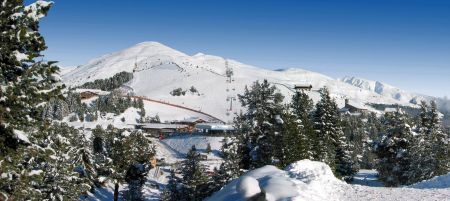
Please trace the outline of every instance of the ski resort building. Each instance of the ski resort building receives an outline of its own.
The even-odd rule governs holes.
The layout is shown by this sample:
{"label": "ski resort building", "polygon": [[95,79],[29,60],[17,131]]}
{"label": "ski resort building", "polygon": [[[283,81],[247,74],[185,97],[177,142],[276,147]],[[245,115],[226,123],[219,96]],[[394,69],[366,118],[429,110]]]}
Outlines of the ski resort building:
{"label": "ski resort building", "polygon": [[296,91],[311,91],[312,89],[312,85],[295,85],[294,88]]}
{"label": "ski resort building", "polygon": [[136,129],[141,129],[147,133],[155,137],[159,137],[161,135],[169,135],[175,133],[185,133],[190,132],[189,127],[188,125],[178,124],[174,124],[154,123],[144,123],[140,124],[136,124],[134,125]]}
{"label": "ski resort building", "polygon": [[197,117],[189,117],[191,118],[187,118],[177,122],[177,123],[187,125],[191,125],[189,126],[195,127],[196,124],[201,123],[206,123],[207,121],[201,118]]}
{"label": "ski resort building", "polygon": [[201,133],[210,134],[223,134],[230,133],[234,132],[234,127],[231,125],[216,123],[198,123],[200,124],[196,124],[195,128],[197,132]]}
{"label": "ski resort building", "polygon": [[92,98],[93,97],[97,96],[97,94],[93,92],[89,91],[83,91],[85,92],[81,92],[80,95],[81,100],[88,99]]}
{"label": "ski resort building", "polygon": [[340,111],[341,113],[354,114],[364,114],[368,113],[368,110],[366,106],[362,104],[351,101],[349,99],[345,99],[345,106]]}
{"label": "ski resort building", "polygon": [[107,95],[111,92],[105,91],[94,89],[76,89],[75,92],[79,93],[82,100],[89,99],[96,96],[103,95]]}

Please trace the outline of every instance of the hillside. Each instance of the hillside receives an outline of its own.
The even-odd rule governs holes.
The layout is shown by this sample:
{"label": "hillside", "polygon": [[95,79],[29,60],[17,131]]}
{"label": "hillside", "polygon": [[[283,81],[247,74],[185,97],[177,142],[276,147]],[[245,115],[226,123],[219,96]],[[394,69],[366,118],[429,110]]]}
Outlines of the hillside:
{"label": "hillside", "polygon": [[[373,103],[411,105],[411,97],[398,98],[394,93],[389,93],[386,86],[381,94],[376,86],[358,86],[350,85],[348,80],[339,80],[317,73],[300,69],[290,69],[273,71],[248,65],[229,59],[200,53],[193,56],[190,56],[156,42],[143,42],[129,48],[91,60],[86,64],[70,71],[66,70],[63,76],[64,82],[70,86],[78,86],[87,82],[110,77],[122,71],[133,72],[133,79],[126,84],[126,89],[136,95],[145,96],[150,98],[184,106],[208,113],[225,121],[231,121],[235,112],[239,112],[241,108],[236,95],[242,93],[246,85],[250,85],[257,80],[267,79],[278,87],[288,100],[292,94],[291,88],[296,85],[312,85],[313,89],[309,94],[315,101],[319,99],[317,90],[324,86],[328,87],[340,106],[344,105],[344,99],[349,99],[360,104]],[[172,91],[179,88],[184,91],[186,95],[176,96],[171,95]],[[159,113],[164,113],[159,107],[150,107],[148,112]],[[180,112],[180,116],[171,116],[172,119],[181,119],[185,118]],[[227,69],[232,69],[232,76],[226,76]],[[195,92],[188,91],[191,87],[196,88]],[[402,92],[398,93],[407,94]]]}

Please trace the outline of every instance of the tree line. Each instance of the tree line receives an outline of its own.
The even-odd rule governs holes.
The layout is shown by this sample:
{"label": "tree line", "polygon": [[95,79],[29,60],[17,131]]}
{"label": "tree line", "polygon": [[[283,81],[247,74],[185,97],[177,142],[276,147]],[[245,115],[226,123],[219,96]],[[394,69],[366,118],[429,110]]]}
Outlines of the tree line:
{"label": "tree line", "polygon": [[104,79],[98,79],[92,82],[87,82],[80,86],[79,87],[79,88],[90,89],[99,89],[105,91],[112,91],[122,86],[123,84],[128,82],[133,79],[133,73],[123,71],[121,72],[116,74],[112,77]]}
{"label": "tree line", "polygon": [[379,173],[379,178],[387,186],[396,186],[410,184],[450,172],[448,133],[443,132],[438,110],[435,102],[428,104],[422,101],[419,116],[409,116],[399,108],[394,112],[389,112],[379,117],[375,113],[349,114],[341,114],[335,100],[331,97],[327,88],[323,88],[319,91],[321,98],[315,105],[305,92],[300,91],[292,96],[289,104],[283,104],[284,97],[277,91],[276,87],[265,80],[255,82],[252,86],[246,87],[244,93],[239,96],[239,100],[246,111],[237,115],[234,122],[237,134],[229,138],[225,138],[222,147],[222,157],[224,161],[214,172],[212,176],[207,176],[198,153],[193,146],[180,169],[171,173],[168,184],[163,194],[163,200],[201,200],[213,194],[232,180],[241,176],[244,172],[268,165],[274,165],[280,168],[284,168],[295,161],[307,159],[323,162],[330,166],[336,177],[345,181],[349,182],[360,168],[371,169],[376,168]]}

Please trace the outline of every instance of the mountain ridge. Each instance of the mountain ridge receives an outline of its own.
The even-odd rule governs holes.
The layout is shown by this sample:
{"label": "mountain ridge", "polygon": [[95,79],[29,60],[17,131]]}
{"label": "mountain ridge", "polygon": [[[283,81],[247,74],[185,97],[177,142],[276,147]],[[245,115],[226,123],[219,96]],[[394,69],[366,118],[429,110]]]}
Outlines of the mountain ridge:
{"label": "mountain ridge", "polygon": [[[296,84],[311,84],[313,89],[309,94],[314,101],[321,99],[317,89],[327,86],[340,107],[344,106],[345,99],[349,99],[362,105],[371,103],[396,104],[415,107],[412,102],[406,98],[397,99],[389,94],[378,93],[370,88],[356,86],[347,80],[335,79],[319,73],[297,68],[290,68],[282,70],[271,70],[241,63],[237,61],[217,56],[200,53],[191,56],[157,42],[151,42],[139,43],[123,50],[104,55],[62,75],[64,82],[69,86],[79,86],[84,83],[98,79],[105,79],[123,71],[132,72],[134,77],[126,86],[134,94],[185,106],[207,112],[224,120],[231,121],[235,113],[239,113],[242,109],[237,99],[237,94],[242,94],[246,85],[251,85],[254,81],[266,79],[277,86],[287,102],[293,94],[292,89]],[[170,92],[178,88],[187,91],[191,86],[199,90],[197,94],[188,93],[183,96],[172,96]],[[150,112],[158,113],[158,108],[151,107]],[[227,71],[231,69],[234,75],[227,77]],[[402,97],[409,97],[406,92]]]}

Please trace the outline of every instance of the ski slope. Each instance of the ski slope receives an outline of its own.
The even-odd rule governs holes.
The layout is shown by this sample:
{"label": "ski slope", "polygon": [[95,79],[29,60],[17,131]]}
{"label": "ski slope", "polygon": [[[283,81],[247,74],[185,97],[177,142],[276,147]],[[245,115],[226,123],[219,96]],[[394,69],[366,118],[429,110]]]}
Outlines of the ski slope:
{"label": "ski slope", "polygon": [[[144,96],[184,106],[210,114],[224,121],[231,122],[234,116],[233,114],[242,110],[236,94],[242,94],[246,85],[251,85],[254,81],[266,79],[277,86],[285,96],[288,102],[293,93],[290,88],[300,84],[311,84],[314,88],[309,94],[316,102],[320,98],[317,90],[325,86],[329,88],[340,107],[344,106],[344,99],[349,99],[362,105],[369,103],[376,103],[412,105],[408,99],[399,99],[388,94],[378,93],[372,89],[364,88],[350,84],[345,80],[339,80],[317,73],[300,69],[290,69],[273,71],[244,64],[234,60],[200,53],[192,56],[183,53],[156,42],[143,42],[126,49],[94,59],[87,63],[72,70],[64,70],[63,81],[69,86],[78,86],[86,82],[108,78],[122,71],[133,72],[134,77],[126,86],[127,90],[138,96]],[[187,91],[184,96],[173,96],[169,93],[177,88],[181,88]],[[148,107],[148,112],[161,113],[165,111],[156,105]],[[182,114],[175,111],[168,118],[180,119]],[[233,76],[227,77],[226,72],[230,68],[233,72]],[[191,93],[188,89],[192,87],[196,88],[199,93]],[[408,92],[400,92],[406,94]]]}

